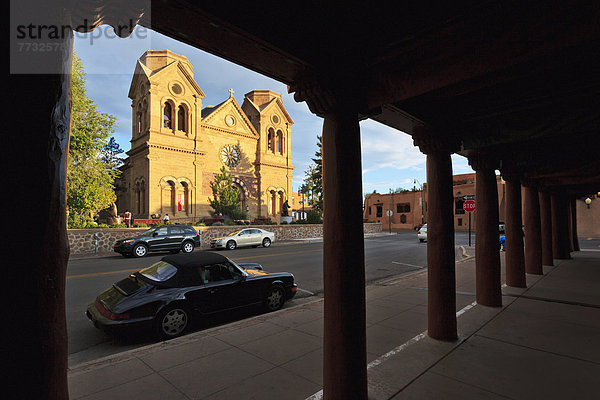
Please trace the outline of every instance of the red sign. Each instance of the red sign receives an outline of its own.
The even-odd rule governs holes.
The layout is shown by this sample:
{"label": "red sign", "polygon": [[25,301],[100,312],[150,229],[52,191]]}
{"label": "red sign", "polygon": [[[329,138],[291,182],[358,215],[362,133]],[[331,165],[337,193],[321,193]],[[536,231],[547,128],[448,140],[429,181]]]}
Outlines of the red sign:
{"label": "red sign", "polygon": [[468,212],[473,212],[475,209],[475,201],[473,200],[466,200],[463,205],[464,210]]}

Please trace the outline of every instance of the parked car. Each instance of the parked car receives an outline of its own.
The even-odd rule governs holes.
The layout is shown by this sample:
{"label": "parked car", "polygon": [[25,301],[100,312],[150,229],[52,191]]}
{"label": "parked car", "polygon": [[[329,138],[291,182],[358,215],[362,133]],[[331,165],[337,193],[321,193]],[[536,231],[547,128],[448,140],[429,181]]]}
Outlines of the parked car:
{"label": "parked car", "polygon": [[237,264],[226,257],[217,253],[204,251],[198,251],[190,254],[167,255],[157,262],[117,282],[103,292],[88,306],[86,314],[96,327],[109,333],[116,333],[123,328],[132,327],[151,329],[161,339],[173,338],[182,334],[189,327],[192,320],[206,315],[248,306],[262,304],[268,312],[280,309],[286,300],[292,299],[296,295],[297,286],[291,273],[270,273],[263,271],[261,264]]}
{"label": "parked car", "polygon": [[420,242],[425,242],[427,239],[427,224],[425,224],[418,230],[417,235],[417,236]]}
{"label": "parked car", "polygon": [[113,247],[114,251],[125,256],[143,257],[150,251],[170,251],[175,254],[182,250],[185,253],[191,253],[195,247],[200,247],[200,236],[193,227],[186,225],[176,224],[151,228],[136,236],[124,239],[117,240]]}
{"label": "parked car", "polygon": [[210,248],[225,248],[229,250],[233,250],[237,247],[248,246],[257,247],[261,245],[268,248],[275,239],[275,233],[256,228],[248,228],[240,230],[232,232],[225,237],[217,238],[210,241]]}

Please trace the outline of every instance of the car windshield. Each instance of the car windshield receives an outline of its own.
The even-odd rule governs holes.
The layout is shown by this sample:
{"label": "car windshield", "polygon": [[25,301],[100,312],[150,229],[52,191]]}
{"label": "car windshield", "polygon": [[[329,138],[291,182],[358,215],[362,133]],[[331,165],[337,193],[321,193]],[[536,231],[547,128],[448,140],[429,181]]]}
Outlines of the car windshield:
{"label": "car windshield", "polygon": [[156,231],[156,228],[152,228],[150,229],[149,229],[141,234],[140,236],[148,236],[152,235],[152,233]]}
{"label": "car windshield", "polygon": [[226,236],[235,236],[241,232],[241,230],[237,230],[237,231],[232,232]]}
{"label": "car windshield", "polygon": [[160,261],[140,271],[140,274],[149,279],[153,281],[160,282],[164,282],[174,276],[178,269],[172,265],[164,261]]}

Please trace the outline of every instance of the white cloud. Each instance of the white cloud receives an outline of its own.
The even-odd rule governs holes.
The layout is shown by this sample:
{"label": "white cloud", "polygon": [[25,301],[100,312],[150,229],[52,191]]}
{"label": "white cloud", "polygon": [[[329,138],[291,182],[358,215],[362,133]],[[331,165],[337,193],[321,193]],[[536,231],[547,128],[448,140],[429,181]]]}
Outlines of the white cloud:
{"label": "white cloud", "polygon": [[422,170],[425,162],[426,156],[420,152],[418,148],[413,145],[412,139],[409,135],[371,120],[361,121],[361,133],[363,174],[382,168],[391,168],[399,170],[410,169]]}

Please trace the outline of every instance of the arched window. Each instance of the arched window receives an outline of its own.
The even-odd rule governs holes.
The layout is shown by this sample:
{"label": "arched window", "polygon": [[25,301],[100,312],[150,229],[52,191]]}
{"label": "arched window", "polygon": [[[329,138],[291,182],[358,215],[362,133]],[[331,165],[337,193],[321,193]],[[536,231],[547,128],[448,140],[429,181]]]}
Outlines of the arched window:
{"label": "arched window", "polygon": [[271,215],[275,216],[277,212],[277,193],[273,190],[269,193],[271,193]]}
{"label": "arched window", "polygon": [[137,114],[137,129],[136,129],[138,134],[142,132],[142,114],[143,113],[139,112]]}
{"label": "arched window", "polygon": [[178,108],[177,121],[178,126],[178,130],[185,132],[187,132],[187,115],[186,110],[184,106],[180,105]]}
{"label": "arched window", "polygon": [[164,105],[163,120],[163,127],[168,128],[172,128],[172,108],[170,103],[166,102]]}
{"label": "arched window", "polygon": [[181,182],[181,187],[183,188],[183,192],[182,196],[179,196],[178,201],[178,211],[183,211],[184,213],[189,215],[190,211],[190,206],[189,208],[190,200],[190,189],[187,182]]}
{"label": "arched window", "polygon": [[275,151],[274,149],[275,133],[273,129],[271,127],[268,131],[267,140],[267,148],[268,150],[273,152]]}
{"label": "arched window", "polygon": [[168,181],[168,183],[170,191],[170,203],[168,207],[172,215],[175,215],[177,209],[176,206],[176,186],[174,182],[170,181]]}
{"label": "arched window", "polygon": [[278,212],[282,212],[283,208],[284,198],[284,193],[281,191],[279,191],[278,194]]}
{"label": "arched window", "polygon": [[283,154],[284,152],[284,143],[283,134],[281,130],[278,130],[277,133],[277,151],[279,154]]}

